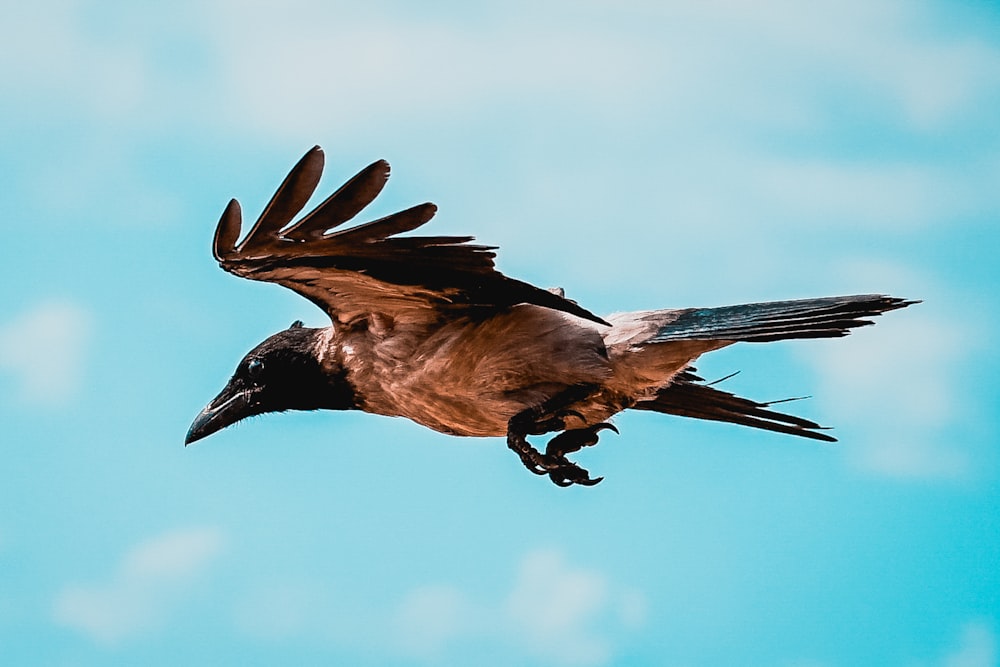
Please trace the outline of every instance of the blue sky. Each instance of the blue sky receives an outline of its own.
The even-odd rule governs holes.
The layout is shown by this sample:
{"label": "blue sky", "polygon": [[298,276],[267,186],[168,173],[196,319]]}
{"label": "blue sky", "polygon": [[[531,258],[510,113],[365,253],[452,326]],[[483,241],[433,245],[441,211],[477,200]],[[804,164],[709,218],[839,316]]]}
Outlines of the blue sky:
{"label": "blue sky", "polygon": [[[1000,184],[1000,12],[988,2],[601,2],[407,3],[65,2],[6,3],[0,25],[0,212],[5,230],[0,267],[0,662],[25,665],[186,664],[836,666],[985,667],[1000,664],[1000,463],[998,439]],[[836,428],[837,446],[645,413],[618,417],[621,432],[578,457],[604,484],[561,490],[526,472],[500,440],[449,438],[397,420],[345,413],[284,414],[257,418],[184,449],[186,427],[251,346],[296,319],[321,325],[324,315],[290,291],[225,275],[210,257],[213,228],[230,196],[255,215],[294,162],[315,143],[328,152],[323,195],[375,158],[389,159],[394,174],[372,217],[430,199],[440,206],[434,233],[469,233],[502,249],[498,264],[505,273],[546,286],[557,285],[596,313],[877,291],[924,301],[846,339],[731,347],[699,361],[706,378],[742,371],[724,387],[759,400],[808,395],[794,410]]]}

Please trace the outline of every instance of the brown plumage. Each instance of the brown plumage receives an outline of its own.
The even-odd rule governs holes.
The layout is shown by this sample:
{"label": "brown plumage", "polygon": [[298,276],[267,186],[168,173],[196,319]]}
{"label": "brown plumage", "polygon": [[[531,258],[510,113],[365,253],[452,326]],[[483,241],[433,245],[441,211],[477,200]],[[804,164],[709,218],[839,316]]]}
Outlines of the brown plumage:
{"label": "brown plumage", "polygon": [[[689,366],[699,355],[737,342],[844,336],[852,328],[872,323],[865,319],[915,302],[879,295],[849,296],[701,309],[643,311],[599,317],[564,297],[561,290],[544,290],[500,274],[494,267],[495,248],[472,244],[472,237],[398,236],[428,223],[437,207],[426,203],[369,223],[341,229],[379,194],[388,179],[389,165],[382,160],[368,166],[308,214],[293,223],[317,187],[323,167],[323,152],[316,146],[292,170],[242,242],[240,205],[232,199],[220,220],[213,244],[214,256],[225,270],[243,277],[285,285],[320,306],[332,318],[330,327],[309,330],[298,323],[266,340],[243,359],[227,386],[194,421],[185,442],[197,440],[249,415],[292,409],[358,409],[377,414],[405,417],[440,432],[463,436],[502,436],[530,470],[561,485],[597,483],[565,455],[595,443],[613,415],[630,408],[733,423],[821,440],[833,440],[817,423],[771,410],[770,405],[743,399],[704,384]],[[528,442],[527,436],[559,431],[542,454]]]}

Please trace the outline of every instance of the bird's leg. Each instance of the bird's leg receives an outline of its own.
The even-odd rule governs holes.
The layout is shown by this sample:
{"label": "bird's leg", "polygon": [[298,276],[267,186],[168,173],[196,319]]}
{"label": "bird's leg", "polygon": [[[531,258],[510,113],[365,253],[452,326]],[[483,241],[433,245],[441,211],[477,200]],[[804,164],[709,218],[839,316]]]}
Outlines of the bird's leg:
{"label": "bird's leg", "polygon": [[527,440],[527,435],[537,435],[566,429],[565,419],[570,416],[583,417],[568,407],[585,398],[593,392],[595,388],[586,384],[567,389],[537,406],[524,410],[509,420],[507,437],[508,447],[517,453],[525,466],[532,472],[539,475],[548,474],[554,483],[561,486],[569,486],[574,484],[591,485],[597,484],[602,478],[591,479],[586,470],[567,459],[564,455],[598,443],[598,432],[605,429],[617,430],[613,425],[606,423],[584,428],[565,431],[554,437],[547,445],[545,455],[538,451]]}
{"label": "bird's leg", "polygon": [[575,387],[566,390],[540,404],[524,410],[513,417],[508,421],[507,441],[508,447],[519,455],[522,462],[531,472],[541,475],[547,474],[551,466],[544,455],[533,447],[527,440],[527,435],[537,435],[565,429],[565,416],[569,416],[573,412],[565,412],[563,417],[557,413],[578,399],[580,393]]}

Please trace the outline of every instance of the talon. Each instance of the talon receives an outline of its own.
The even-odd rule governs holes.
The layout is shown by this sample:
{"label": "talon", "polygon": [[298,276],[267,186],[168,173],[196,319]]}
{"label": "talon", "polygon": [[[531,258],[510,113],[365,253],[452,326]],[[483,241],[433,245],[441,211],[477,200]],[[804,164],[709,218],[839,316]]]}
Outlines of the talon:
{"label": "talon", "polygon": [[[537,475],[548,475],[555,484],[563,487],[577,484],[592,486],[600,482],[602,478],[591,479],[588,472],[566,458],[566,454],[597,444],[599,431],[608,429],[618,433],[618,429],[609,423],[604,423],[567,430],[566,420],[572,416],[586,424],[586,418],[580,412],[569,407],[592,393],[598,387],[587,385],[571,387],[533,407],[524,410],[508,419],[507,446],[519,455],[521,462],[528,470]],[[540,435],[555,431],[562,431],[549,441],[543,455],[527,439],[527,435]]]}
{"label": "talon", "polygon": [[594,486],[603,480],[603,477],[594,478],[590,478],[589,472],[575,464],[567,461],[565,465],[555,469],[550,472],[550,479],[557,485],[561,487],[567,487],[577,484],[588,486]]}
{"label": "talon", "polygon": [[549,473],[550,469],[546,462],[534,460],[530,455],[526,454],[521,457],[522,462],[529,471],[537,475],[545,475]]}
{"label": "talon", "polygon": [[533,448],[523,435],[515,434],[509,434],[508,439],[508,447],[517,453],[523,465],[531,472],[537,475],[544,475],[549,473],[550,468],[544,460],[541,453]]}
{"label": "talon", "polygon": [[594,446],[598,443],[600,430],[611,430],[618,434],[618,430],[613,424],[605,422],[581,429],[574,429],[562,432],[550,440],[546,447],[546,455],[551,456],[561,457],[568,453],[578,451],[584,447]]}

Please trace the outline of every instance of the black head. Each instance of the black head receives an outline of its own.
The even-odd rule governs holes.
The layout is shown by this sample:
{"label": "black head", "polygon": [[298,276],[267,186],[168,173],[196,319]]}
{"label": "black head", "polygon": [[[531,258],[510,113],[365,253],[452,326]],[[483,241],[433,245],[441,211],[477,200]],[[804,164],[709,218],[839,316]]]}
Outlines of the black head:
{"label": "black head", "polygon": [[318,345],[322,344],[323,329],[304,328],[301,322],[294,322],[291,327],[268,338],[245,356],[222,392],[196,417],[185,439],[185,445],[194,442],[247,417],[265,413],[289,410],[350,409],[356,407],[354,392],[340,367],[324,368],[318,356]]}

